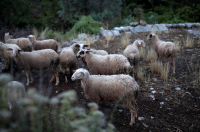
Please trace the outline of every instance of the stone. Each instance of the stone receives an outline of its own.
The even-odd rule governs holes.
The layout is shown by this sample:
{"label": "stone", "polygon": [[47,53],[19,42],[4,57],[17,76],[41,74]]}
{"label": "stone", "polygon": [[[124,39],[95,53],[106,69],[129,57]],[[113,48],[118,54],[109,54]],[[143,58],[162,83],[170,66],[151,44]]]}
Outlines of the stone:
{"label": "stone", "polygon": [[100,34],[104,37],[108,35],[113,36],[113,33],[109,30],[102,29],[104,28],[102,26],[100,29]]}
{"label": "stone", "polygon": [[130,26],[135,27],[140,24],[137,22],[132,22],[131,21]]}
{"label": "stone", "polygon": [[140,20],[140,25],[142,26],[146,26],[147,24],[144,20]]}
{"label": "stone", "polygon": [[136,34],[137,34],[137,33],[134,27],[129,27],[129,31],[130,29],[131,33]]}
{"label": "stone", "polygon": [[78,39],[82,41],[83,41],[87,38],[87,34],[86,33],[82,33],[78,35]]}
{"label": "stone", "polygon": [[154,24],[158,27],[159,31],[168,31],[168,29],[165,24]]}
{"label": "stone", "polygon": [[151,28],[149,27],[152,27],[148,25],[144,26],[139,25],[135,27],[136,32],[139,32],[137,33],[144,32],[142,33],[146,32],[150,32],[151,30]]}
{"label": "stone", "polygon": [[121,36],[121,34],[119,30],[111,30],[112,33],[116,36]]}

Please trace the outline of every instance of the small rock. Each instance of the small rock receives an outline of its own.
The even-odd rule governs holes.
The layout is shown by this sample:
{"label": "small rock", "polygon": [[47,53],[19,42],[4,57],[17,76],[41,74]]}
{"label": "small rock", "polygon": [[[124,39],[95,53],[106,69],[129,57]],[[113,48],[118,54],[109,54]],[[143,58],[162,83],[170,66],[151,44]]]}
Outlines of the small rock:
{"label": "small rock", "polygon": [[156,82],[157,80],[157,78],[153,78],[153,81]]}
{"label": "small rock", "polygon": [[180,91],[182,89],[178,87],[176,88],[175,89],[175,90]]}
{"label": "small rock", "polygon": [[148,128],[147,127],[149,126],[144,123],[142,123],[144,127]]}
{"label": "small rock", "polygon": [[147,24],[144,20],[140,20],[140,25],[142,26],[146,26]]}
{"label": "small rock", "polygon": [[150,90],[154,90],[154,88],[150,88]]}
{"label": "small rock", "polygon": [[140,121],[146,119],[143,117],[138,117],[138,121],[139,119]]}
{"label": "small rock", "polygon": [[151,119],[154,119],[153,115],[152,117],[151,115]]}
{"label": "small rock", "polygon": [[157,92],[155,90],[150,92],[154,93],[153,94]]}
{"label": "small rock", "polygon": [[58,91],[55,92],[58,93]]}
{"label": "small rock", "polygon": [[132,22],[131,21],[130,26],[134,27],[140,24],[137,22]]}
{"label": "small rock", "polygon": [[122,112],[124,110],[119,110],[119,112]]}

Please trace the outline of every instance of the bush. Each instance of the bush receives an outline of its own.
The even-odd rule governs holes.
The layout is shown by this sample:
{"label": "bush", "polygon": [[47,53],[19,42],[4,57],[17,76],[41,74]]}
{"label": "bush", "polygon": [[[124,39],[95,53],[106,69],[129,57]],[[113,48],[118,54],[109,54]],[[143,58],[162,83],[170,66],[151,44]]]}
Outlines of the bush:
{"label": "bush", "polygon": [[44,96],[40,94],[34,89],[29,89],[25,98],[22,98],[16,101],[18,102],[16,106],[10,112],[8,109],[8,104],[6,101],[6,96],[2,92],[7,88],[1,85],[0,90],[0,96],[1,94],[0,101],[0,131],[21,131],[28,132],[26,131],[37,132],[43,132],[41,131],[50,132],[58,131],[61,132],[74,132],[72,131],[81,132],[101,132],[99,131],[112,132],[115,127],[110,123],[106,123],[106,121],[103,113],[98,110],[98,105],[95,103],[89,103],[88,105],[89,109],[88,112],[83,108],[75,106],[75,102],[77,101],[77,96],[75,91],[71,90],[72,91],[63,92],[54,97],[50,98]]}
{"label": "bush", "polygon": [[72,29],[70,31],[65,33],[65,36],[68,37],[74,34],[78,34],[78,33],[82,32],[90,34],[96,34],[100,32],[100,27],[101,23],[97,21],[94,21],[92,17],[90,16],[83,16],[80,20],[76,22]]}

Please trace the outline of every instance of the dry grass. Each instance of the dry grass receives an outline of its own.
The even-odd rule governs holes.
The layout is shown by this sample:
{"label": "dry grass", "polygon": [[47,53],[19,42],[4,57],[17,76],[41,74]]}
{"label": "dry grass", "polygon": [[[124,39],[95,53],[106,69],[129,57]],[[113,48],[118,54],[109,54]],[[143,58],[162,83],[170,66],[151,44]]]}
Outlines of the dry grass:
{"label": "dry grass", "polygon": [[112,35],[106,35],[105,38],[107,43],[104,45],[104,48],[109,48],[109,42],[114,40],[115,36],[116,35],[110,36]]}
{"label": "dry grass", "polygon": [[46,34],[49,29],[50,28],[46,28],[40,32],[40,36],[38,36],[39,38],[37,39],[44,40],[46,38]]}
{"label": "dry grass", "polygon": [[154,74],[160,74],[162,70],[162,62],[155,60],[156,61],[151,61],[150,66],[151,72]]}
{"label": "dry grass", "polygon": [[142,47],[139,47],[139,52],[140,54],[139,55],[140,59],[144,59],[145,57],[146,50]]}
{"label": "dry grass", "polygon": [[125,49],[130,43],[130,38],[131,34],[126,33],[122,35],[121,38],[121,44],[123,49]]}
{"label": "dry grass", "polygon": [[166,81],[168,80],[169,70],[169,65],[165,64],[163,64],[161,70],[161,78]]}
{"label": "dry grass", "polygon": [[174,44],[175,44],[175,48],[177,52],[180,52],[181,46],[179,41],[177,40],[179,39],[175,39]]}
{"label": "dry grass", "polygon": [[89,47],[94,44],[95,40],[95,37],[93,37],[88,34],[86,39],[85,40],[86,44],[90,46]]}
{"label": "dry grass", "polygon": [[35,28],[37,27],[33,27],[32,32],[32,33],[35,37],[36,38],[37,38],[39,33],[37,29]]}
{"label": "dry grass", "polygon": [[145,72],[143,67],[139,67],[138,69],[137,67],[137,78],[141,80],[145,77],[144,76]]}
{"label": "dry grass", "polygon": [[155,52],[154,48],[151,48],[148,52],[146,58],[146,62],[148,62],[155,61],[157,58],[157,56]]}
{"label": "dry grass", "polygon": [[192,48],[194,45],[194,39],[189,35],[187,35],[187,37],[185,41],[184,42],[184,47],[187,48]]}

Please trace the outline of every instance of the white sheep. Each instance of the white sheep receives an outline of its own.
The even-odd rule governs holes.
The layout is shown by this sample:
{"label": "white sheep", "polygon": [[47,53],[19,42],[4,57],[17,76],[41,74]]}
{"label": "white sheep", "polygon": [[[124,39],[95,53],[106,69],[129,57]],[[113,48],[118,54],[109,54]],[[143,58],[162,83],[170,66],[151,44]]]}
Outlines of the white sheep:
{"label": "white sheep", "polygon": [[26,85],[29,85],[29,74],[31,77],[31,82],[32,84],[34,80],[33,79],[31,71],[33,69],[39,70],[47,68],[51,69],[51,70],[53,74],[51,79],[50,82],[52,82],[56,76],[56,82],[55,86],[57,86],[59,83],[59,78],[58,73],[56,69],[59,64],[59,60],[58,55],[54,50],[50,49],[45,49],[36,51],[28,52],[22,52],[22,51],[19,47],[18,49],[10,47],[12,48],[9,49],[14,51],[13,52],[14,59],[16,63],[20,68],[25,70],[26,72],[27,81]]}
{"label": "white sheep", "polygon": [[12,81],[10,82],[5,85],[7,94],[8,103],[10,110],[14,107],[16,107],[17,103],[17,102],[20,98],[24,98],[26,95],[26,93],[25,88],[23,84],[17,81]]}
{"label": "white sheep", "polygon": [[132,67],[129,62],[127,58],[124,56],[120,54],[112,54],[101,56],[103,55],[93,54],[90,50],[86,49],[81,49],[77,54],[77,58],[84,58],[87,64],[88,69],[92,75],[93,74],[99,75],[97,74],[105,75],[109,75],[123,73],[129,74],[130,70]]}
{"label": "white sheep", "polygon": [[[5,33],[4,40],[5,38],[5,43],[12,44],[16,44],[24,51],[32,51],[32,47],[33,49],[31,41],[27,38],[23,38],[11,39],[11,34],[9,33]],[[19,41],[17,44],[18,39]]]}
{"label": "white sheep", "polygon": [[90,75],[90,73],[86,70],[82,68],[76,70],[76,71],[72,76],[71,78],[74,82],[74,80],[81,80],[82,87],[87,98],[94,102],[98,103],[97,104],[101,101],[114,101],[118,100],[123,102],[130,111],[131,113],[131,121],[129,125],[132,126],[134,122],[135,124],[135,119],[137,116],[137,106],[136,99],[138,94],[139,86],[133,77],[126,75],[122,74],[118,75]]}
{"label": "white sheep", "polygon": [[57,52],[58,52],[58,42],[57,41],[53,39],[41,40],[42,41],[36,40],[36,39],[34,35],[29,35],[28,38],[31,42],[35,50],[48,49],[52,49]]}
{"label": "white sheep", "polygon": [[175,44],[171,42],[166,42],[159,39],[158,36],[152,33],[147,36],[147,40],[152,40],[153,44],[154,44],[155,50],[157,54],[158,58],[156,59],[158,59],[160,55],[162,61],[163,58],[165,58],[165,59],[167,63],[168,66],[169,64],[168,57],[172,56],[170,57],[172,57],[173,65],[173,74],[175,74]]}
{"label": "white sheep", "polygon": [[69,68],[70,69],[70,74],[72,75],[71,73],[74,72],[72,71],[77,69],[77,59],[75,53],[78,48],[80,48],[80,45],[76,43],[77,44],[74,44],[69,47],[64,47],[60,53],[59,55],[60,65],[61,70],[65,76],[65,82],[68,83],[68,81],[66,73],[67,68]]}
{"label": "white sheep", "polygon": [[139,58],[139,54],[140,55],[138,47],[145,47],[145,42],[142,40],[138,39],[134,41],[133,44],[127,46],[123,52],[123,55],[128,58],[129,61],[132,66],[134,66],[135,69],[137,66],[137,62]]}
{"label": "white sheep", "polygon": [[5,44],[1,42],[0,43],[0,54],[4,59],[6,63],[5,64],[5,69],[9,69],[8,68],[10,64],[13,60],[13,55],[12,57],[13,50],[12,52],[11,48],[20,49],[20,47],[18,45],[14,44]]}

